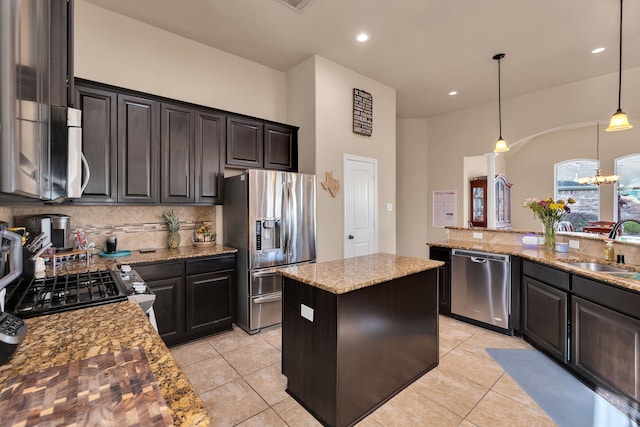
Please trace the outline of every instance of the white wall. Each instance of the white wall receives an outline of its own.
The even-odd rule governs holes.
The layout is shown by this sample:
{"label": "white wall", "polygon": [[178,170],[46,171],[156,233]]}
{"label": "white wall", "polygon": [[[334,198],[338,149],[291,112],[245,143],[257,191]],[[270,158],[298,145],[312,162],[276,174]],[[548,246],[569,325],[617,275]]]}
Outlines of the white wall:
{"label": "white wall", "polygon": [[316,98],[315,75],[315,58],[311,57],[286,72],[287,110],[288,123],[299,126],[298,139],[299,153],[298,157],[299,171],[305,173],[316,174]]}
{"label": "white wall", "polygon": [[[396,91],[391,88],[321,57],[315,55],[316,119],[316,172],[319,182],[324,180],[326,172],[333,171],[333,177],[344,183],[343,168],[343,155],[347,154],[378,159],[378,252],[396,253]],[[343,225],[344,191],[340,191],[335,199],[319,185],[317,201],[318,209],[317,215],[318,257],[320,261],[342,258],[344,236]],[[353,88],[363,89],[373,96],[373,131],[370,137],[355,134],[352,130],[353,104]],[[387,203],[392,203],[393,207],[392,213],[386,210]]]}
{"label": "white wall", "polygon": [[[617,107],[617,73],[569,84],[514,98],[502,99],[503,135],[510,146],[550,130],[599,119],[609,119]],[[459,177],[463,176],[464,156],[479,155],[492,150],[498,133],[497,113],[497,102],[473,108],[429,118],[429,151],[428,155],[429,173],[427,185],[430,191],[453,188],[458,190],[458,206],[464,206],[462,188],[464,184]],[[636,126],[640,126],[640,97],[637,92],[640,87],[640,68],[623,71],[623,109],[629,113]],[[514,180],[510,175],[510,159],[517,152],[513,149],[504,155],[507,175],[512,184],[512,214],[521,207],[523,199],[519,201],[518,186],[527,182],[535,182],[538,176],[530,174],[525,178]],[[429,218],[429,240],[446,239],[446,230],[433,228]],[[535,162],[548,156],[548,150],[537,148],[532,151],[527,161]],[[462,215],[458,214],[458,226],[462,226]],[[541,185],[539,192],[550,191]],[[588,146],[592,146],[594,140],[589,140]],[[429,212],[433,209],[429,199]]]}
{"label": "white wall", "polygon": [[82,0],[75,0],[74,45],[75,76],[207,106],[286,123],[286,86],[284,73],[207,46],[87,3]]}
{"label": "white wall", "polygon": [[427,235],[427,220],[430,216],[427,211],[429,195],[427,191],[428,173],[427,163],[428,153],[427,137],[428,133],[428,119],[399,119],[397,123],[396,136],[396,188],[396,214],[397,254],[402,255],[428,258]]}
{"label": "white wall", "polygon": [[[573,129],[551,132],[538,136],[515,148],[510,156],[507,168],[507,176],[518,184],[511,187],[511,193],[514,204],[512,211],[512,222],[515,228],[528,229],[539,229],[539,221],[534,219],[530,210],[521,208],[523,200],[532,197],[542,199],[554,196],[554,167],[556,163],[573,159],[596,159],[596,126],[595,121]],[[600,121],[600,162],[603,176],[614,174],[614,160],[629,154],[640,153],[640,122],[636,121],[636,126],[630,130],[619,132],[605,132],[604,128],[608,126],[608,116]],[[614,195],[615,185],[601,185],[600,190],[600,220],[614,221]]]}

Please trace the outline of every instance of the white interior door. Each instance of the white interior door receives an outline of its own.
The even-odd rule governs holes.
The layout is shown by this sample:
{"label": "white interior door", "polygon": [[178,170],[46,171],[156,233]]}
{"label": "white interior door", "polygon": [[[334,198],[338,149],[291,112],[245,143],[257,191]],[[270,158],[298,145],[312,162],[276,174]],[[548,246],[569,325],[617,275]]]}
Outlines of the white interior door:
{"label": "white interior door", "polygon": [[345,258],[370,254],[377,252],[377,159],[345,155],[344,160],[344,254]]}

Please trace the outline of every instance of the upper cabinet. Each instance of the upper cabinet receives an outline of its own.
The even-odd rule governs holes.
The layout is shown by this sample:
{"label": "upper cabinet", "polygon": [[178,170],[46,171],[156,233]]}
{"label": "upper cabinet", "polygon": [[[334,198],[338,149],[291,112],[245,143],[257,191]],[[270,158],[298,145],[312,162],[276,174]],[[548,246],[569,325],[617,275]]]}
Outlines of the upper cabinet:
{"label": "upper cabinet", "polygon": [[227,117],[226,158],[226,166],[236,168],[259,168],[297,172],[297,159],[298,155],[297,146],[297,127],[277,124],[238,117]]}
{"label": "upper cabinet", "polygon": [[[479,227],[487,227],[487,176],[470,179],[470,222],[472,226]],[[510,192],[510,187],[512,186],[504,175],[500,174],[495,177],[494,183],[495,189],[495,203],[496,225],[496,229],[507,229],[511,228]]]}
{"label": "upper cabinet", "polygon": [[264,127],[263,123],[259,121],[235,117],[227,117],[226,161],[226,166],[246,168],[262,168],[264,159],[263,141]]}
{"label": "upper cabinet", "polygon": [[102,203],[113,203],[117,201],[117,95],[113,92],[83,84],[78,84],[75,88],[75,106],[82,110],[82,131],[83,135],[82,149],[90,170],[90,178],[81,198],[81,202]]}
{"label": "upper cabinet", "polygon": [[195,149],[194,153],[195,171],[195,204],[219,204],[223,202],[225,135],[226,135],[225,116],[208,110],[196,110],[195,123]]}
{"label": "upper cabinet", "polygon": [[292,171],[297,171],[297,127],[233,115],[217,110],[132,91],[81,79],[75,81],[75,105],[83,111],[83,150],[90,168],[90,179],[82,198],[73,201],[80,204],[116,203],[145,204],[149,203],[172,204],[223,204],[224,167],[265,168]]}
{"label": "upper cabinet", "polygon": [[271,124],[265,124],[264,135],[264,168],[287,171],[297,171],[298,167],[298,152],[297,129],[289,126],[282,126]]}
{"label": "upper cabinet", "polygon": [[156,203],[159,199],[159,149],[160,127],[160,104],[155,101],[136,96],[118,94],[118,202],[129,203]]}

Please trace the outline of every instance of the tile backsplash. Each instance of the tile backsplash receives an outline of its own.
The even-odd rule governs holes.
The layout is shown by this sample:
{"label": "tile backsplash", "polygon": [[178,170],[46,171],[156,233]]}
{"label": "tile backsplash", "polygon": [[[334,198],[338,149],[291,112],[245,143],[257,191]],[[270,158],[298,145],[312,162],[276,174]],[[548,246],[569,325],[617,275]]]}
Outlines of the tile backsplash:
{"label": "tile backsplash", "polygon": [[20,218],[27,216],[51,213],[62,214],[70,217],[70,229],[72,236],[69,242],[76,242],[74,237],[76,229],[83,229],[90,242],[94,242],[96,247],[105,248],[107,236],[116,236],[118,249],[165,248],[168,233],[163,214],[172,210],[180,219],[180,231],[181,241],[180,246],[190,246],[192,234],[197,222],[210,225],[212,230],[216,230],[216,206],[75,206],[57,205],[59,206],[15,207],[10,208],[0,207],[0,219],[9,222],[14,226],[25,225],[20,223]]}

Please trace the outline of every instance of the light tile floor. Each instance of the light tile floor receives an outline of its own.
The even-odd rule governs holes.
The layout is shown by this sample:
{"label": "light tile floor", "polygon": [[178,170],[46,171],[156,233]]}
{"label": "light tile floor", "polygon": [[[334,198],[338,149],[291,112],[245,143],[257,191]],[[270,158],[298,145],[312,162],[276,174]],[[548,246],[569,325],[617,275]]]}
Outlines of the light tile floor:
{"label": "light tile floor", "polygon": [[[417,380],[359,423],[358,427],[431,426],[497,427],[504,426],[556,426],[553,422],[539,407],[504,371],[483,349],[488,348],[532,348],[521,339],[493,332],[440,315],[440,365]],[[215,427],[233,426],[284,427],[320,426],[319,422],[285,392],[286,378],[280,373],[281,353],[281,330],[278,326],[250,336],[236,326],[232,331],[173,348],[171,352],[184,371],[213,418]]]}

